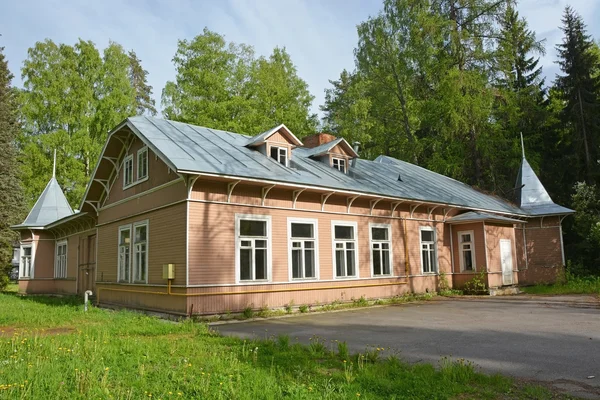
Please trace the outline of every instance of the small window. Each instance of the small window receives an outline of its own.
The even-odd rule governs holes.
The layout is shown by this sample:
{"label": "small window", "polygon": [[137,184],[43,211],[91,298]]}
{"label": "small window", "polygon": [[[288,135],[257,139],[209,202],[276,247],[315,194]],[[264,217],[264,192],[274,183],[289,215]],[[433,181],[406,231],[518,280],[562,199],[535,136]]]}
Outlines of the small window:
{"label": "small window", "polygon": [[147,257],[148,249],[148,223],[146,222],[134,224],[134,239],[133,243],[134,249],[134,262],[133,269],[135,282],[143,283],[147,282],[148,256]]}
{"label": "small window", "polygon": [[137,180],[141,180],[148,177],[148,147],[143,147],[142,149],[138,150],[137,155]]}
{"label": "small window", "polygon": [[357,265],[357,258],[356,223],[332,222],[334,235],[333,240],[333,245],[335,269],[335,276],[338,278],[357,277],[358,266]]}
{"label": "small window", "polygon": [[269,239],[268,235],[269,229],[268,225],[269,217],[253,216],[236,216],[236,220],[238,235],[236,240],[238,251],[239,275],[238,277],[240,281],[264,281],[268,280],[268,250]]}
{"label": "small window", "polygon": [[130,257],[131,251],[131,226],[127,226],[119,228],[118,270],[118,282],[130,282],[131,274],[130,272],[131,268],[131,261]]}
{"label": "small window", "polygon": [[21,270],[20,277],[23,278],[31,278],[33,270],[32,265],[32,248],[31,244],[26,246],[22,246],[21,250],[21,254],[20,269]]}
{"label": "small window", "polygon": [[475,262],[474,235],[472,231],[467,231],[465,232],[458,232],[459,242],[460,257],[460,261],[461,271],[476,271]]}
{"label": "small window", "polygon": [[67,241],[61,241],[56,244],[55,266],[54,277],[60,279],[67,278]]}
{"label": "small window", "polygon": [[292,220],[288,220],[290,236],[289,240],[290,252],[291,275],[292,279],[312,279],[316,278],[316,271],[317,257],[316,248],[317,244],[316,237],[316,220],[311,220],[296,219]]}
{"label": "small window", "polygon": [[435,231],[430,227],[421,227],[420,233],[421,245],[422,271],[424,274],[437,272],[437,259],[435,237]]}
{"label": "small window", "polygon": [[277,161],[282,164],[282,165],[287,166],[287,148],[283,147],[271,146],[270,151],[270,156]]}
{"label": "small window", "polygon": [[346,160],[341,158],[332,158],[332,167],[344,173],[346,173]]}
{"label": "small window", "polygon": [[125,187],[129,186],[133,184],[133,155],[129,155],[124,159],[123,166],[123,186]]}
{"label": "small window", "polygon": [[391,275],[391,256],[390,225],[371,225],[371,255],[373,276],[380,276]]}

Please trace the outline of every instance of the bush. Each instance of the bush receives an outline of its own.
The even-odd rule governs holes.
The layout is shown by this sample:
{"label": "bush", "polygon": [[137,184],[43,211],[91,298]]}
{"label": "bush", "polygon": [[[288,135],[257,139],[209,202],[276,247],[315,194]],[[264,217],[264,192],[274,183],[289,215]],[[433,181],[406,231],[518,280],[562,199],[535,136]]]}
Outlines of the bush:
{"label": "bush", "polygon": [[470,280],[465,283],[464,290],[465,294],[475,295],[480,294],[487,294],[486,278],[486,274],[482,271],[476,275]]}
{"label": "bush", "polygon": [[12,269],[12,265],[8,264],[10,265],[0,268],[0,291],[4,291],[7,287],[10,282],[10,278],[9,277]]}
{"label": "bush", "polygon": [[243,312],[243,317],[247,319],[249,319],[253,317],[254,316],[254,312],[251,306],[249,306],[245,308]]}

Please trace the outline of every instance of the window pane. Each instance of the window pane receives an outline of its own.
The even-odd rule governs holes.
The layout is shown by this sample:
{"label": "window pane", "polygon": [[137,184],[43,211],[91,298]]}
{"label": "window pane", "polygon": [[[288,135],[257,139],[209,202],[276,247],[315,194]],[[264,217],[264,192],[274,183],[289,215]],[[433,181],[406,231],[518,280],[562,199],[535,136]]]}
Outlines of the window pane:
{"label": "window pane", "polygon": [[252,279],[251,274],[251,262],[252,249],[240,249],[240,280],[248,280]]}
{"label": "window pane", "polygon": [[291,231],[292,237],[297,238],[313,238],[313,228],[314,228],[313,224],[297,223],[292,223],[291,227]]}
{"label": "window pane", "polygon": [[430,272],[429,253],[428,251],[424,249],[422,252],[423,266],[423,272]]}
{"label": "window pane", "polygon": [[147,240],[147,226],[143,225],[135,228],[135,243],[144,242]]}
{"label": "window pane", "polygon": [[241,247],[251,247],[252,245],[252,241],[248,240],[243,240],[245,241],[241,241]]}
{"label": "window pane", "polygon": [[382,273],[386,275],[389,275],[391,272],[389,255],[389,251],[383,251],[382,254],[382,269],[383,269]]}
{"label": "window pane", "polygon": [[265,240],[256,240],[255,243],[255,247],[258,248],[265,249],[267,246],[267,241]]}
{"label": "window pane", "polygon": [[389,243],[382,243],[382,248],[388,250],[389,248]]}
{"label": "window pane", "polygon": [[306,249],[304,255],[305,270],[304,277],[307,278],[313,278],[315,277],[315,273],[314,262],[315,254],[314,250],[312,250]]}
{"label": "window pane", "polygon": [[24,249],[23,247],[24,256],[31,256],[31,252],[32,248],[30,247],[25,247]]}
{"label": "window pane", "polygon": [[352,250],[348,250],[346,251],[347,259],[347,275],[350,276],[354,276],[355,274],[355,265],[354,254],[356,253]]}
{"label": "window pane", "polygon": [[375,240],[388,240],[388,229],[386,228],[372,228],[372,239]]}
{"label": "window pane", "polygon": [[266,237],[266,221],[242,220],[240,222],[240,236],[259,236]]}
{"label": "window pane", "polygon": [[301,254],[302,256],[301,250],[293,250],[292,253],[292,274],[293,278],[301,278]]}
{"label": "window pane", "polygon": [[429,242],[433,241],[434,233],[433,231],[426,230],[422,230],[421,233],[421,240],[424,242]]}
{"label": "window pane", "polygon": [[130,230],[128,229],[126,230],[124,230],[120,231],[121,238],[120,240],[120,244],[123,245],[129,244],[130,240]]}
{"label": "window pane", "polygon": [[349,249],[354,249],[354,242],[347,242],[346,244],[346,248]]}
{"label": "window pane", "polygon": [[277,147],[273,147],[273,145],[270,149],[270,154],[271,158],[272,158],[278,161],[278,152],[279,148]]}
{"label": "window pane", "polygon": [[300,242],[293,242],[292,245],[293,248],[301,248],[302,246],[301,247],[302,243]]}
{"label": "window pane", "polygon": [[306,248],[310,248],[310,249],[314,248],[314,242],[312,241],[305,241],[304,243],[304,247]]}
{"label": "window pane", "polygon": [[340,277],[345,276],[345,264],[344,251],[342,250],[336,250],[336,276]]}
{"label": "window pane", "polygon": [[471,240],[471,235],[469,234],[465,234],[463,235],[462,236],[462,242],[470,242]]}
{"label": "window pane", "polygon": [[351,226],[335,226],[335,238],[338,239],[353,239],[354,237],[354,228]]}
{"label": "window pane", "polygon": [[469,270],[469,271],[473,270],[472,258],[472,254],[470,250],[469,251],[465,251],[463,252],[464,262],[464,266],[465,270]]}
{"label": "window pane", "polygon": [[381,273],[381,260],[380,255],[381,255],[379,250],[373,250],[372,254],[373,260],[374,275],[380,275]]}
{"label": "window pane", "polygon": [[267,262],[266,257],[266,249],[255,249],[255,256],[256,257],[255,264],[255,279],[260,280],[267,279],[267,270],[266,266]]}

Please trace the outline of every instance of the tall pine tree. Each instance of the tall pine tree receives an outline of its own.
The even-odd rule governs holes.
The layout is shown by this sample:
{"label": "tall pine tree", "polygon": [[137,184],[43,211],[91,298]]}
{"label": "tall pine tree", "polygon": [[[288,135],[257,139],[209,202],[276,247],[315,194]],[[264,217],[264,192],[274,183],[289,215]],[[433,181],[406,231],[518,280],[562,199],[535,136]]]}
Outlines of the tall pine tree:
{"label": "tall pine tree", "polygon": [[578,165],[576,166],[577,180],[584,180],[588,183],[593,183],[597,180],[599,172],[598,161],[600,154],[598,147],[600,143],[600,77],[595,75],[600,61],[597,54],[594,50],[595,44],[587,33],[585,24],[581,16],[567,5],[562,20],[563,42],[556,46],[560,57],[558,63],[564,75],[557,76],[556,82],[556,88],[564,104],[561,119],[564,125],[569,128],[565,139],[570,151],[578,155]]}
{"label": "tall pine tree", "polygon": [[147,113],[153,116],[157,114],[157,111],[155,107],[155,101],[152,97],[152,87],[147,81],[148,71],[143,68],[141,64],[141,61],[133,50],[130,50],[128,54],[130,63],[129,72],[129,77],[131,85],[134,89],[136,101],[137,114],[140,115]]}
{"label": "tall pine tree", "polygon": [[19,130],[17,119],[17,105],[15,97],[15,90],[11,86],[12,75],[8,69],[8,65],[3,52],[4,48],[0,46],[0,189],[0,289],[7,280],[5,269],[10,266],[10,261],[12,257],[12,245],[19,238],[10,229],[10,225],[20,222],[23,210],[22,196],[17,158],[17,152],[16,141]]}

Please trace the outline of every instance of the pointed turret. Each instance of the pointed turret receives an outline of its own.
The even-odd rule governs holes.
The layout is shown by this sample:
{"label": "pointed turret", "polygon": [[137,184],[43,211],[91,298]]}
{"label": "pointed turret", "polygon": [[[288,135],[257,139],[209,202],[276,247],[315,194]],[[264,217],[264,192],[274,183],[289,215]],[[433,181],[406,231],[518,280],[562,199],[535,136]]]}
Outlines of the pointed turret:
{"label": "pointed turret", "polygon": [[55,176],[56,168],[56,150],[54,156],[53,175],[40,196],[23,223],[16,227],[42,227],[67,216],[74,214],[74,213],[57,181]]}
{"label": "pointed turret", "polygon": [[521,167],[517,179],[515,192],[517,205],[529,214],[534,215],[568,214],[574,212],[571,210],[554,203],[543,185],[535,173],[525,157],[525,153],[522,133],[521,135],[522,157]]}

